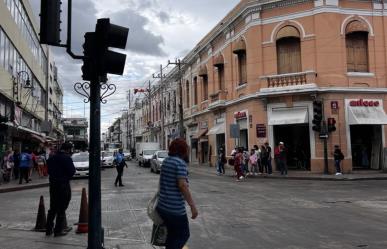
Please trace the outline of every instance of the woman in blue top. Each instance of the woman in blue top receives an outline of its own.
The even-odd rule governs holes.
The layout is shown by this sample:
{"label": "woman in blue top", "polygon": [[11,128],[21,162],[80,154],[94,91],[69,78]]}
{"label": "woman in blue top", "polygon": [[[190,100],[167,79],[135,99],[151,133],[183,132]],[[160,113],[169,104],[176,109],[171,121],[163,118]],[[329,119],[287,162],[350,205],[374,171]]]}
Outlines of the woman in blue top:
{"label": "woman in blue top", "polygon": [[157,210],[162,219],[163,219],[168,231],[166,242],[166,249],[182,249],[190,236],[189,228],[189,224],[185,207],[185,200],[190,207],[192,216],[190,217],[194,219],[199,215],[188,187],[188,177],[187,164],[184,159],[188,158],[188,146],[184,139],[178,138],[170,143],[168,157],[163,162],[160,175],[160,187],[159,200],[157,206]]}

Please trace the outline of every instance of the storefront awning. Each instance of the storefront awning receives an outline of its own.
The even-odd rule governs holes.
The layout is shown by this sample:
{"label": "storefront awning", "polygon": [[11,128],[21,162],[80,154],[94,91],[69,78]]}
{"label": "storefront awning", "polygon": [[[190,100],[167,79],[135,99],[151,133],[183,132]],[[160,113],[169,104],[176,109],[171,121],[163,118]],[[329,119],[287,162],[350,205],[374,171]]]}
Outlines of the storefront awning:
{"label": "storefront awning", "polygon": [[308,123],[308,110],[305,108],[280,108],[278,109],[273,109],[273,110],[269,118],[269,125],[280,125],[295,124],[299,124]]}
{"label": "storefront awning", "polygon": [[31,138],[36,140],[42,143],[45,143],[46,141],[43,137],[33,134],[31,134]]}
{"label": "storefront awning", "polygon": [[193,137],[192,135],[192,139],[198,139],[206,134],[208,130],[206,129],[202,129],[204,130],[199,130],[198,133],[196,133]]}
{"label": "storefront awning", "polygon": [[207,134],[208,135],[222,134],[225,133],[225,123],[220,123],[222,124],[217,124],[210,129]]}
{"label": "storefront awning", "polygon": [[372,107],[353,106],[348,106],[348,121],[349,125],[359,125],[363,124],[382,125],[387,124],[387,116],[385,112],[384,111],[382,106]]}

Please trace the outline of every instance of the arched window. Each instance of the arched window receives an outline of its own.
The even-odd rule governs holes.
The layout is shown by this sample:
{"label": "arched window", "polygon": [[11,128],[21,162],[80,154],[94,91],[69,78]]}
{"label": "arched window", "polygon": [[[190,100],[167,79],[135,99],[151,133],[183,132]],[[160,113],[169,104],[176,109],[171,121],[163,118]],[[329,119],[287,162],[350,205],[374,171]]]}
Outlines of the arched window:
{"label": "arched window", "polygon": [[186,108],[189,108],[190,106],[190,91],[189,86],[189,82],[187,79],[186,84]]}
{"label": "arched window", "polygon": [[357,20],[349,23],[346,28],[346,41],[347,63],[347,72],[369,72],[368,49],[368,30],[367,26],[363,23]]}
{"label": "arched window", "polygon": [[224,67],[224,59],[222,55],[220,53],[219,55],[215,57],[214,61],[214,65],[217,69],[218,82],[218,86],[219,90],[225,90],[225,84]]}
{"label": "arched window", "polygon": [[295,27],[291,26],[284,26],[277,34],[276,40],[277,54],[277,68],[278,74],[293,73],[302,71],[301,62],[301,53],[300,36],[299,32]]}

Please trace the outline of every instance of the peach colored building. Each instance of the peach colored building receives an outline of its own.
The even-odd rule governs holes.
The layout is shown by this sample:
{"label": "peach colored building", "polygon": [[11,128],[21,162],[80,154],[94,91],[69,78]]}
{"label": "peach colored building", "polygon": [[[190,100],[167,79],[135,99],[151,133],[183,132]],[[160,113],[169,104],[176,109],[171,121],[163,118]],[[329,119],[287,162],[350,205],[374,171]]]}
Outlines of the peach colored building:
{"label": "peach colored building", "polygon": [[[323,172],[324,164],[323,141],[319,137],[320,133],[313,130],[314,109],[313,101],[323,101],[325,119],[335,118],[337,130],[329,133],[328,142],[329,170],[335,172],[332,157],[334,144],[340,145],[345,156],[343,167],[345,174],[355,169],[383,169],[383,150],[386,146],[386,130],[387,118],[384,110],[387,106],[386,98],[387,46],[387,2],[378,0],[369,1],[353,0],[243,0],[208,34],[199,43],[185,58],[186,66],[183,83],[183,93],[186,134],[187,139],[192,149],[191,161],[215,163],[217,152],[220,146],[224,145],[228,156],[236,144],[251,149],[255,144],[261,145],[267,140],[273,148],[282,140],[288,149],[288,163],[290,168],[305,168],[314,172]],[[231,138],[230,124],[239,124],[240,134],[238,139]]]}

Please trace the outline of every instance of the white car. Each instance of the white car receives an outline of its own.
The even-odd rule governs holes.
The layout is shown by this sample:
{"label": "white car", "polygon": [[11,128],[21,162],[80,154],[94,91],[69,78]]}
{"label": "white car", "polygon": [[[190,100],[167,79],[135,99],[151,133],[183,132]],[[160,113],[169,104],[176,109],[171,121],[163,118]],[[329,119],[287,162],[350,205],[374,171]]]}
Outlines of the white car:
{"label": "white car", "polygon": [[106,151],[102,151],[101,154],[101,163],[103,168],[106,167],[115,167],[114,160],[114,153],[112,152]]}
{"label": "white car", "polygon": [[168,158],[168,151],[156,151],[153,156],[151,161],[150,170],[152,172],[160,173],[159,172],[161,171],[162,163],[167,156]]}
{"label": "white car", "polygon": [[79,153],[76,153],[72,155],[72,159],[76,170],[74,177],[76,176],[83,177],[81,176],[88,177],[89,173],[89,153],[87,152],[83,152]]}

